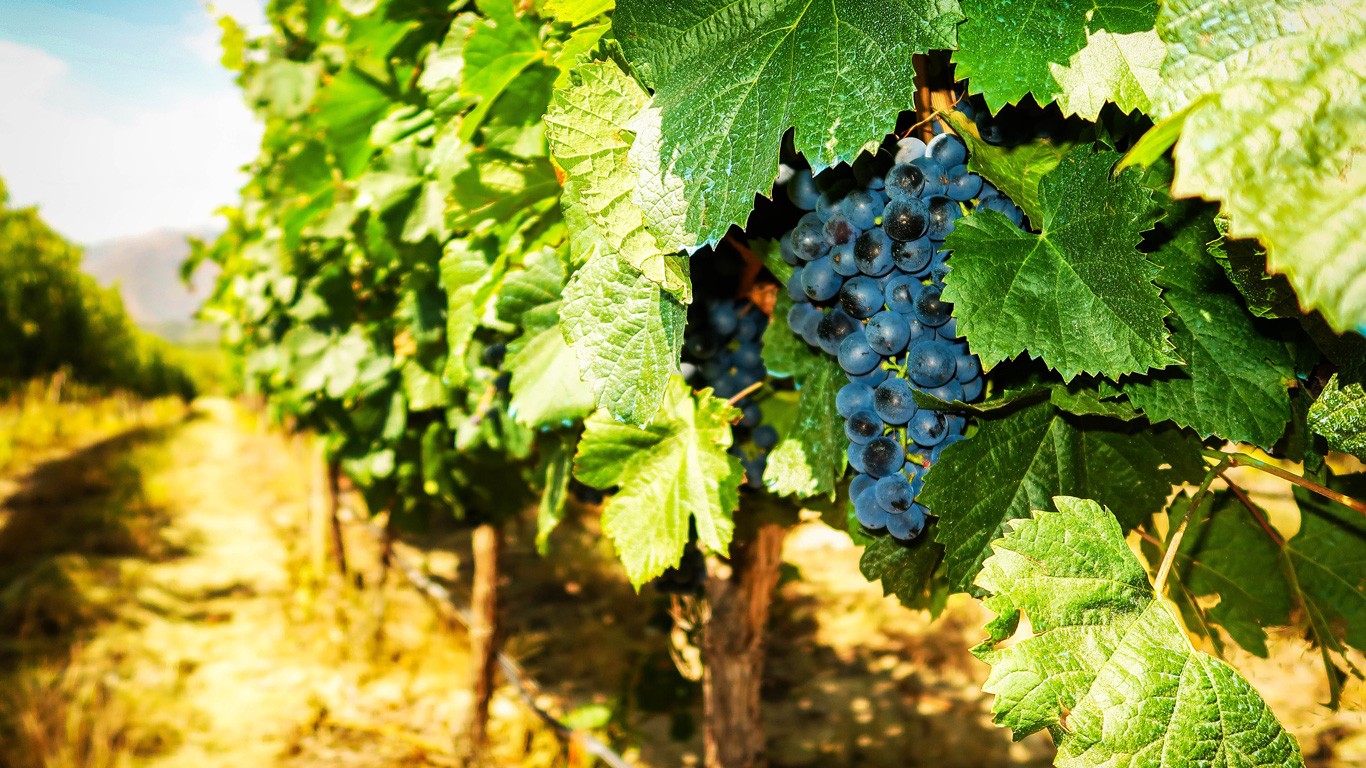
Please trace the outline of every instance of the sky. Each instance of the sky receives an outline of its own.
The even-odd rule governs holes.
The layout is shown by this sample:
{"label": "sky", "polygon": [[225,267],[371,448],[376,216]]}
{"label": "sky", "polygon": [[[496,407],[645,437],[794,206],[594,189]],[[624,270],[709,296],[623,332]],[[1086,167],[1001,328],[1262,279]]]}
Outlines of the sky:
{"label": "sky", "polygon": [[218,62],[218,30],[213,13],[228,13],[253,28],[263,24],[264,0],[215,0],[211,10],[204,0],[0,0],[0,170],[14,206],[37,205],[46,221],[67,238],[85,244],[162,229],[198,229],[213,224],[215,209],[232,203],[245,178],[239,169],[255,156],[262,129],[242,100],[232,76]]}

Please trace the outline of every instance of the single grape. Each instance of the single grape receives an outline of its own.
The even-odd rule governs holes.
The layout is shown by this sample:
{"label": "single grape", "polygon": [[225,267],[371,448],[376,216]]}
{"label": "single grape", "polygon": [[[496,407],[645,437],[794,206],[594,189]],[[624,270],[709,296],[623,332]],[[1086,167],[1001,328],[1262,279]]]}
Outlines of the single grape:
{"label": "single grape", "polygon": [[887,516],[886,527],[890,535],[899,540],[911,540],[917,538],[925,529],[927,509],[922,505],[915,502],[908,511],[900,514]]}
{"label": "single grape", "polygon": [[884,301],[883,293],[876,279],[863,275],[849,279],[840,291],[839,304],[843,311],[852,317],[861,319],[870,317],[881,309]]}
{"label": "single grape", "polygon": [[761,351],[762,347],[759,343],[751,342],[741,344],[736,350],[732,359],[735,366],[741,369],[755,369],[761,367],[763,364]]}
{"label": "single grape", "polygon": [[717,352],[718,346],[717,340],[710,334],[700,332],[691,335],[686,338],[684,346],[685,351],[693,358],[705,360],[711,357]]}
{"label": "single grape", "polygon": [[838,211],[824,223],[823,232],[826,243],[832,247],[851,242],[859,235],[862,228],[855,227],[844,213]]}
{"label": "single grape", "polygon": [[816,185],[812,172],[808,169],[803,169],[796,172],[787,183],[787,194],[792,203],[797,207],[804,210],[811,211],[815,209],[820,192]]}
{"label": "single grape", "polygon": [[941,386],[953,379],[957,360],[956,352],[948,343],[937,341],[922,341],[911,346],[908,352],[908,375],[918,386],[929,389]]}
{"label": "single grape", "polygon": [[802,288],[808,298],[813,301],[825,301],[835,297],[844,282],[842,277],[835,272],[832,263],[827,256],[809,263],[804,267],[802,275]]}
{"label": "single grape", "polygon": [[952,342],[956,342],[959,338],[957,330],[956,318],[951,317],[947,322],[935,329],[936,336],[941,340]]}
{"label": "single grape", "polygon": [[856,499],[866,490],[875,486],[877,480],[865,474],[859,473],[851,480],[849,487],[849,498]]}
{"label": "single grape", "polygon": [[707,308],[708,321],[713,331],[724,336],[728,336],[734,334],[738,326],[739,319],[734,305],[728,302],[716,302]]}
{"label": "single grape", "polygon": [[838,355],[839,347],[845,337],[860,329],[861,324],[838,307],[824,313],[818,327],[819,347],[826,353],[832,355]]}
{"label": "single grape", "polygon": [[819,341],[818,334],[819,328],[819,324],[823,318],[823,313],[817,310],[805,317],[801,328],[793,330],[804,339],[810,346],[819,346]]}
{"label": "single grape", "polygon": [[881,366],[877,366],[867,373],[861,374],[854,374],[846,372],[846,376],[850,381],[871,387],[875,387],[888,378],[891,372]]}
{"label": "single grape", "polygon": [[805,319],[809,313],[813,313],[820,314],[820,310],[808,303],[798,303],[792,305],[787,314],[787,320],[789,327],[796,333],[800,334]]}
{"label": "single grape", "polygon": [[964,397],[964,402],[971,402],[977,399],[982,394],[984,387],[984,378],[979,377],[963,383]]}
{"label": "single grape", "polygon": [[864,329],[868,344],[873,350],[884,356],[894,355],[905,349],[909,339],[910,329],[903,316],[898,313],[884,310],[872,316],[868,321]]}
{"label": "single grape", "polygon": [[764,450],[769,450],[776,446],[779,438],[778,434],[775,428],[770,425],[764,424],[755,428],[751,434],[750,439],[755,445]]}
{"label": "single grape", "polygon": [[818,258],[824,254],[828,248],[824,238],[823,223],[815,213],[808,213],[802,217],[797,226],[793,231],[793,249],[803,260],[810,261]]}
{"label": "single grape", "polygon": [[897,149],[894,161],[896,163],[908,163],[914,160],[925,156],[926,144],[918,138],[914,137],[908,137],[899,140],[897,143]]}
{"label": "single grape", "polygon": [[758,340],[766,329],[768,325],[768,317],[761,312],[751,311],[739,316],[736,336],[743,340]]}
{"label": "single grape", "polygon": [[909,275],[900,274],[893,277],[884,288],[884,298],[887,309],[904,315],[913,312],[915,299],[922,287],[920,281]]}
{"label": "single grape", "polygon": [[752,459],[742,461],[745,471],[745,486],[756,490],[763,488],[762,478],[766,466],[766,457],[762,454]]}
{"label": "single grape", "polygon": [[899,161],[890,169],[884,178],[885,184],[884,190],[891,200],[918,197],[924,188],[926,180],[924,169],[910,160],[903,162]]}
{"label": "single grape", "polygon": [[931,261],[928,271],[928,275],[931,281],[938,284],[942,287],[944,281],[950,270],[947,260],[949,252],[941,250],[937,252]]}
{"label": "single grape", "polygon": [[967,149],[960,139],[948,133],[944,133],[934,137],[926,146],[926,156],[944,167],[951,167],[961,164],[967,159]]}
{"label": "single grape", "polygon": [[864,462],[864,453],[865,445],[855,443],[851,443],[847,449],[846,454],[849,465],[857,472],[867,474],[866,466]]}
{"label": "single grape", "polygon": [[961,164],[948,169],[949,181],[947,195],[952,199],[958,201],[967,201],[978,195],[982,188],[983,179],[978,175],[968,171],[966,165]]}
{"label": "single grape", "polygon": [[844,277],[850,277],[860,274],[860,270],[854,255],[854,242],[849,242],[831,248],[829,255],[833,267],[836,273]]}
{"label": "single grape", "polygon": [[893,250],[893,261],[897,268],[910,275],[918,277],[924,277],[924,271],[928,268],[935,253],[935,246],[926,236],[912,240],[897,243]]}
{"label": "single grape", "polygon": [[928,394],[946,402],[962,401],[964,396],[963,386],[958,382],[953,379],[940,386],[928,390]]}
{"label": "single grape", "polygon": [[885,425],[875,412],[869,410],[857,411],[845,421],[845,435],[852,443],[865,444],[882,434]]}
{"label": "single grape", "polygon": [[801,303],[806,303],[810,301],[803,288],[802,278],[805,268],[804,266],[797,266],[792,272],[787,285],[787,289],[789,296],[794,302]]}
{"label": "single grape", "polygon": [[907,435],[919,445],[927,448],[932,447],[944,439],[948,433],[948,421],[945,415],[941,412],[925,409],[919,409],[907,424]]}
{"label": "single grape", "polygon": [[841,343],[838,354],[839,363],[842,369],[851,374],[857,375],[868,373],[875,369],[881,361],[881,356],[870,347],[864,333],[860,330],[850,334]]}
{"label": "single grape", "polygon": [[956,359],[955,378],[959,383],[965,384],[981,376],[982,372],[980,361],[976,355],[970,354],[965,351]]}
{"label": "single grape", "polygon": [[942,195],[946,193],[949,179],[947,168],[927,157],[916,160],[914,164],[922,170],[925,180],[919,196],[926,199],[935,195]]}
{"label": "single grape", "polygon": [[930,239],[936,241],[942,241],[953,231],[957,220],[962,214],[959,203],[945,196],[936,196],[929,199],[928,204],[928,219],[927,234]]}
{"label": "single grape", "polygon": [[[758,404],[750,402],[741,407],[742,417],[739,423],[741,427],[752,428],[757,427],[762,421],[762,412]],[[744,388],[735,390],[738,392]]]}
{"label": "single grape", "polygon": [[897,377],[889,377],[874,390],[873,399],[875,412],[885,422],[896,425],[906,424],[917,410],[912,390],[904,379]]}
{"label": "single grape", "polygon": [[801,264],[802,260],[800,256],[795,250],[793,243],[792,236],[793,232],[789,231],[780,240],[780,255],[783,261],[792,266],[797,266]]}
{"label": "single grape", "polygon": [[891,200],[883,211],[882,223],[883,231],[892,238],[899,241],[911,241],[919,239],[926,234],[928,223],[928,209],[922,200],[910,196]]}
{"label": "single grape", "polygon": [[903,474],[892,474],[877,480],[875,487],[877,501],[884,511],[893,514],[898,514],[908,511],[914,502],[915,493],[910,481]]}
{"label": "single grape", "polygon": [[855,515],[861,525],[871,530],[876,531],[886,528],[890,517],[877,502],[875,487],[867,487],[859,495],[854,497]]}
{"label": "single grape", "polygon": [[872,439],[862,447],[861,459],[866,469],[867,474],[879,479],[897,472],[901,469],[905,462],[905,453],[900,443],[891,437],[883,436]]}
{"label": "single grape", "polygon": [[840,207],[842,213],[850,224],[859,230],[866,230],[875,226],[877,218],[882,210],[882,206],[878,205],[880,196],[866,190],[857,190],[852,192],[841,202]]}
{"label": "single grape", "polygon": [[1003,214],[1016,226],[1023,226],[1023,212],[1012,202],[1004,197],[997,195],[979,198],[977,209],[994,211]]}
{"label": "single grape", "polygon": [[837,412],[844,418],[849,418],[857,411],[873,409],[874,393],[872,388],[860,384],[850,383],[843,386],[837,393],[836,400]]}
{"label": "single grape", "polygon": [[938,327],[947,322],[951,315],[951,305],[941,300],[942,289],[936,285],[932,284],[924,287],[917,298],[915,315],[925,326]]}
{"label": "single grape", "polygon": [[848,180],[840,179],[822,192],[817,201],[816,212],[822,221],[826,221],[835,215],[838,210],[838,206],[849,190],[851,186]]}
{"label": "single grape", "polygon": [[884,221],[884,229],[871,229],[861,234],[855,242],[855,259],[860,271],[867,275],[878,277],[886,274],[893,268],[893,262],[891,254],[891,242],[887,235]]}

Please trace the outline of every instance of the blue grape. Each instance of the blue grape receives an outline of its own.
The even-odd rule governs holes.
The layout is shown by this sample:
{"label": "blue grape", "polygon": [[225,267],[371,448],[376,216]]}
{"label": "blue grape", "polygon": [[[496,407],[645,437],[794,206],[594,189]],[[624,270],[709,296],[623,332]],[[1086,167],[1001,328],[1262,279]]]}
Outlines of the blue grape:
{"label": "blue grape", "polygon": [[852,278],[846,282],[840,292],[840,307],[852,317],[862,319],[870,317],[882,308],[884,299],[883,292],[876,279],[866,276],[860,276]]}
{"label": "blue grape", "polygon": [[808,343],[813,346],[818,346],[819,342],[818,332],[820,323],[823,318],[823,312],[816,310],[803,318],[802,327],[793,329]]}
{"label": "blue grape", "polygon": [[916,302],[916,316],[925,326],[938,327],[947,322],[951,315],[951,305],[941,300],[942,289],[936,285],[932,284],[924,287],[918,296]]}
{"label": "blue grape", "polygon": [[945,133],[933,138],[926,146],[926,156],[944,167],[951,167],[961,164],[966,160],[967,154],[966,148],[960,139],[950,134]]}
{"label": "blue grape", "polygon": [[963,383],[964,397],[964,402],[971,402],[975,400],[982,394],[984,387],[984,379],[979,377]]}
{"label": "blue grape", "polygon": [[841,342],[850,334],[860,329],[860,322],[840,309],[836,308],[825,313],[819,324],[817,333],[820,347],[826,354],[837,355]]}
{"label": "blue grape", "polygon": [[789,278],[787,289],[789,296],[794,302],[801,303],[806,303],[810,301],[803,288],[803,277],[805,266],[798,266],[792,272]]}
{"label": "blue grape", "polygon": [[859,274],[860,270],[854,255],[854,242],[849,242],[831,248],[829,255],[833,267],[837,274],[846,277],[851,277]]}
{"label": "blue grape", "polygon": [[[891,200],[883,211],[882,223],[883,231],[892,238],[899,241],[911,241],[919,239],[926,234],[929,221],[929,211],[924,202],[918,198],[904,197]],[[865,236],[876,230],[870,230]]]}
{"label": "blue grape", "polygon": [[875,487],[868,487],[854,498],[855,515],[861,525],[873,531],[885,529],[889,522],[890,517],[877,502]]}
{"label": "blue grape", "polygon": [[964,384],[982,376],[982,371],[979,358],[975,355],[967,353],[965,349],[956,360],[955,374],[955,378],[959,383]]}
{"label": "blue grape", "polygon": [[718,302],[708,307],[707,311],[709,324],[716,333],[723,335],[730,335],[736,332],[739,321],[734,305],[728,302]]}
{"label": "blue grape", "polygon": [[862,228],[856,228],[842,212],[837,212],[824,223],[823,232],[826,243],[831,246],[837,246],[852,242],[860,233]]}
{"label": "blue grape", "polygon": [[887,516],[886,525],[889,534],[899,540],[910,540],[919,536],[925,529],[927,509],[922,505],[914,503],[908,511],[900,514]]}
{"label": "blue grape", "polygon": [[927,198],[937,195],[942,195],[946,193],[949,179],[947,168],[927,157],[916,160],[913,164],[920,168],[925,178],[925,182],[919,194],[921,198]]}
{"label": "blue grape", "polygon": [[922,287],[920,281],[909,275],[897,275],[888,282],[884,289],[884,298],[886,307],[891,311],[903,314],[913,313],[915,299]]}
{"label": "blue grape", "polygon": [[857,472],[867,474],[863,453],[865,446],[864,444],[851,443],[847,449],[846,454],[849,465]]}
{"label": "blue grape", "polygon": [[763,363],[761,351],[761,345],[757,343],[743,343],[736,350],[733,357],[733,364],[738,368],[747,368],[752,369],[761,367]]}
{"label": "blue grape", "polygon": [[790,200],[795,206],[804,210],[811,211],[815,209],[820,192],[816,185],[812,172],[806,168],[796,172],[787,183],[787,193]]}
{"label": "blue grape", "polygon": [[[739,423],[741,427],[752,428],[758,426],[762,420],[762,412],[758,404],[750,402],[741,407],[742,417]],[[735,391],[739,392],[743,387]]]}
{"label": "blue grape", "polygon": [[893,267],[891,251],[892,244],[885,231],[885,221],[883,229],[871,229],[861,234],[855,242],[855,260],[861,272],[867,275],[875,277],[887,274]]}
{"label": "blue grape", "polygon": [[910,377],[919,386],[929,389],[941,386],[953,379],[957,360],[956,352],[949,344],[938,341],[922,341],[911,346],[908,353],[907,366]]}
{"label": "blue grape", "polygon": [[910,275],[923,278],[925,271],[930,265],[935,252],[935,246],[926,236],[912,240],[898,243],[893,249],[893,261],[897,268]]}
{"label": "blue grape", "polygon": [[977,209],[995,211],[1004,215],[1014,224],[1018,227],[1023,225],[1023,213],[1012,201],[998,195],[979,197]]}
{"label": "blue grape", "polygon": [[950,380],[941,386],[928,390],[928,394],[946,402],[962,401],[964,396],[963,386],[955,380]]}
{"label": "blue grape", "polygon": [[837,412],[844,418],[850,418],[854,412],[864,410],[872,410],[874,401],[874,393],[872,388],[861,384],[850,383],[843,386],[837,393],[836,400]]}
{"label": "blue grape", "polygon": [[767,327],[769,321],[767,315],[757,311],[752,311],[739,316],[738,327],[736,333],[737,337],[744,340],[756,340],[760,338]]}
{"label": "blue grape", "polygon": [[838,355],[839,363],[842,369],[851,374],[855,375],[868,373],[877,367],[881,358],[869,345],[866,337],[863,331],[859,330],[847,336],[841,343]]}
{"label": "blue grape", "polygon": [[891,437],[883,436],[874,439],[861,447],[861,459],[867,474],[879,479],[899,471],[905,463],[905,453],[900,443]]}
{"label": "blue grape", "polygon": [[895,155],[894,162],[899,164],[904,163],[909,163],[914,160],[925,156],[926,144],[918,138],[914,137],[907,137],[897,141],[897,150]]}
{"label": "blue grape", "polygon": [[862,384],[871,387],[875,387],[888,378],[891,373],[886,368],[879,366],[864,374],[854,374],[846,372],[846,377],[852,382]]}
{"label": "blue grape", "polygon": [[953,231],[957,220],[962,215],[959,204],[947,197],[941,196],[936,196],[929,199],[928,204],[928,224],[926,232],[930,240],[942,241]]}
{"label": "blue grape", "polygon": [[852,479],[849,488],[849,498],[857,499],[865,490],[875,487],[877,480],[865,474],[859,473]]}
{"label": "blue grape", "polygon": [[875,487],[876,499],[884,511],[893,514],[898,514],[908,511],[914,502],[915,490],[909,480],[903,474],[892,474],[877,480]]}
{"label": "blue grape", "polygon": [[909,341],[910,329],[903,317],[897,313],[884,310],[870,317],[864,329],[868,345],[876,352],[883,356],[895,355],[905,349]]}
{"label": "blue grape", "polygon": [[877,217],[881,214],[882,206],[878,205],[879,196],[864,190],[856,190],[845,197],[840,206],[842,213],[854,227],[860,230],[866,230],[875,226]]}
{"label": "blue grape", "polygon": [[802,288],[808,298],[813,301],[825,301],[831,299],[838,293],[844,281],[834,270],[832,263],[828,257],[823,257],[807,264],[803,270],[802,279]]}
{"label": "blue grape", "polygon": [[884,188],[890,199],[894,201],[900,199],[918,197],[924,188],[926,180],[925,170],[920,166],[915,164],[910,160],[904,162],[898,161],[889,171],[884,178],[885,184]]}
{"label": "blue grape", "polygon": [[755,445],[764,450],[770,450],[775,447],[779,437],[775,428],[770,425],[764,424],[755,428],[751,433],[750,438]]}
{"label": "blue grape", "polygon": [[949,181],[947,195],[952,199],[958,201],[967,201],[977,196],[982,188],[983,179],[978,175],[967,170],[967,166],[961,164],[949,169]]}
{"label": "blue grape", "polygon": [[814,313],[820,314],[820,310],[808,303],[795,303],[789,310],[787,316],[787,321],[789,326],[795,333],[800,334],[807,314]]}
{"label": "blue grape", "polygon": [[907,435],[918,445],[926,447],[932,447],[942,441],[948,434],[948,420],[943,413],[928,409],[919,409],[912,417],[907,424]]}
{"label": "blue grape", "polygon": [[934,330],[937,337],[941,340],[952,342],[956,342],[959,338],[957,330],[957,326],[956,319],[951,317],[948,321]]}
{"label": "blue grape", "polygon": [[903,378],[887,378],[873,392],[873,402],[875,411],[880,418],[887,423],[897,425],[905,425],[915,413],[917,409],[911,388]]}
{"label": "blue grape", "polygon": [[804,261],[811,261],[820,257],[828,250],[823,231],[823,222],[813,213],[807,213],[799,222],[792,236],[793,249]]}
{"label": "blue grape", "polygon": [[789,231],[780,240],[780,255],[783,261],[792,266],[799,266],[803,261],[800,256],[795,250],[792,239],[793,232]]}
{"label": "blue grape", "polygon": [[864,410],[853,413],[845,422],[845,435],[853,443],[864,444],[881,435],[885,426],[883,422],[876,413],[870,410]]}

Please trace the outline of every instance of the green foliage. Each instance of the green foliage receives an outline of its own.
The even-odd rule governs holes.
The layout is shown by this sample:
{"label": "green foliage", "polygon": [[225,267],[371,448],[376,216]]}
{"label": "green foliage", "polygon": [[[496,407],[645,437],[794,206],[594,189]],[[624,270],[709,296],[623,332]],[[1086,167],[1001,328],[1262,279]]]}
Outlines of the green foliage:
{"label": "green foliage", "polygon": [[1331,448],[1361,457],[1366,456],[1366,387],[1360,379],[1344,379],[1342,373],[1332,375],[1322,392],[1309,409],[1309,426],[1316,432],[1326,438]]}
{"label": "green foliage", "polygon": [[739,502],[738,487],[743,478],[743,466],[725,451],[731,445],[730,422],[739,417],[737,411],[705,390],[694,396],[678,376],[672,378],[658,417],[645,429],[619,423],[602,410],[589,419],[575,459],[575,476],[584,483],[600,488],[618,487],[603,513],[603,530],[614,543],[632,582],[637,588],[679,562],[689,538],[690,520],[699,543],[710,551],[726,554],[735,527],[731,516]]}
{"label": "green foliage", "polygon": [[[1225,663],[1194,650],[1168,602],[1153,591],[1146,572],[1129,549],[1114,516],[1094,501],[1059,496],[1054,501],[1058,511],[1037,511],[1032,519],[1018,520],[996,546],[975,583],[990,593],[985,605],[999,615],[988,627],[990,635],[976,653],[993,668],[984,690],[997,696],[992,707],[996,723],[1013,729],[1017,737],[1047,728],[1058,746],[1058,766],[1146,765],[1171,767],[1188,765],[1303,766],[1300,749],[1250,684]],[[1030,634],[1012,646],[995,647],[1013,634],[1022,616],[1029,620]]]}
{"label": "green foliage", "polygon": [[1231,220],[1231,235],[1258,238],[1266,245],[1270,269],[1287,275],[1306,308],[1318,309],[1337,330],[1366,328],[1366,244],[1359,235],[1366,218],[1366,170],[1356,159],[1366,152],[1366,133],[1360,129],[1366,102],[1366,77],[1361,58],[1366,47],[1366,5],[1357,0],[1324,4],[1313,0],[1180,0],[1163,4],[1157,30],[1169,47],[1154,108],[1157,116],[1182,122],[1181,139],[1176,143],[1173,193],[1219,199]]}
{"label": "green foliage", "polygon": [[704,0],[660,4],[643,0],[623,0],[613,16],[613,30],[635,72],[654,93],[652,105],[659,115],[658,177],[678,180],[668,195],[646,207],[648,226],[672,217],[680,220],[681,247],[718,242],[731,224],[743,224],[758,194],[768,195],[777,174],[780,143],[785,132],[792,127],[796,149],[819,168],[855,159],[893,129],[897,112],[913,107],[914,82],[907,75],[911,54],[955,46],[954,27],[962,17],[956,0],[783,0],[768,4],[747,0],[738,4]]}
{"label": "green foliage", "polygon": [[1134,248],[1159,215],[1137,173],[1128,171],[1111,180],[1110,171],[1119,155],[1077,148],[1039,181],[1040,218],[1038,235],[1022,232],[1001,215],[987,211],[963,219],[945,243],[954,251],[953,270],[945,280],[944,298],[954,302],[958,325],[986,369],[1024,352],[1043,361],[1069,381],[1081,372],[1115,377],[1178,363],[1163,321],[1170,311],[1161,301],[1155,279],[1158,269]]}

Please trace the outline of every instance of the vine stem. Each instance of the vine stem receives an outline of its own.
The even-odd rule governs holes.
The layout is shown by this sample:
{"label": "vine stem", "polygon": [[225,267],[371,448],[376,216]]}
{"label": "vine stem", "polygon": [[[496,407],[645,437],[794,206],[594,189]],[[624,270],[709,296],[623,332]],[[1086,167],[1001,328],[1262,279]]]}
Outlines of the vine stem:
{"label": "vine stem", "polygon": [[1221,453],[1219,462],[1208,470],[1201,484],[1187,506],[1164,554],[1155,579],[1155,590],[1165,597],[1165,583],[1169,575],[1186,529],[1194,513],[1209,492],[1213,480],[1231,465],[1231,455]]}
{"label": "vine stem", "polygon": [[754,383],[743,389],[732,397],[726,402],[733,407],[737,405],[738,401],[760,389],[764,384],[763,380]]}
{"label": "vine stem", "polygon": [[1243,466],[1252,467],[1304,488],[1350,508],[1366,516],[1366,503],[1333,490],[1323,485],[1270,464],[1243,453],[1230,453],[1209,449],[1202,451],[1206,457],[1217,458],[1227,463],[1227,467]]}

